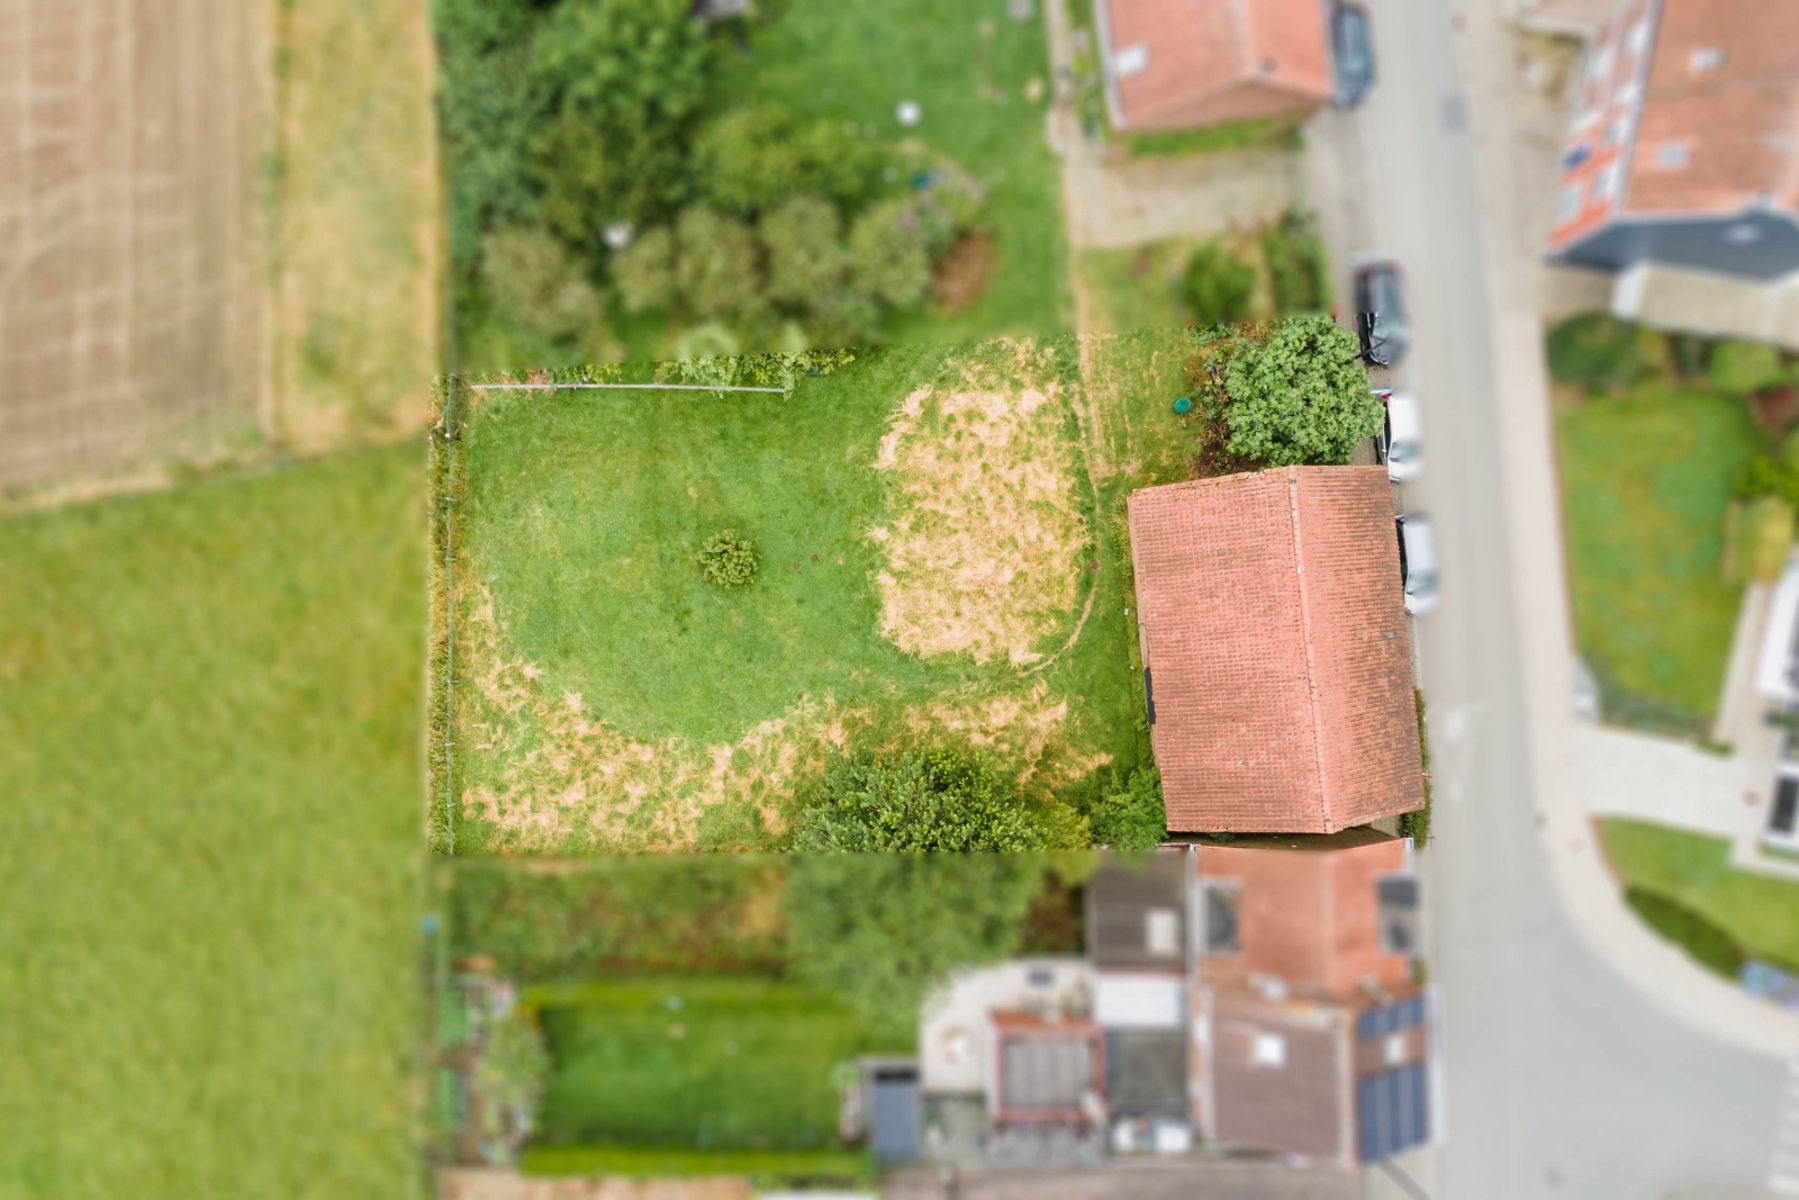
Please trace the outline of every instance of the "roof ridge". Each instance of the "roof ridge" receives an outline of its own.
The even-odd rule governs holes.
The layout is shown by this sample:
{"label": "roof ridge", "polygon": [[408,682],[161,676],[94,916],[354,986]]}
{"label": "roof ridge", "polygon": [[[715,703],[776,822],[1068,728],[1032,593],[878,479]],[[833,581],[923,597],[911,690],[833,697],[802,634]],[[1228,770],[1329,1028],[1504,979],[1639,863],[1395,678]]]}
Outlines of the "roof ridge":
{"label": "roof ridge", "polygon": [[1325,832],[1334,832],[1329,802],[1328,780],[1323,744],[1323,723],[1320,709],[1317,662],[1313,631],[1309,584],[1306,575],[1299,503],[1301,470],[1296,466],[1286,468],[1291,541],[1294,557],[1294,571],[1299,602],[1299,625],[1305,653],[1307,704],[1313,755],[1315,763],[1320,817]]}

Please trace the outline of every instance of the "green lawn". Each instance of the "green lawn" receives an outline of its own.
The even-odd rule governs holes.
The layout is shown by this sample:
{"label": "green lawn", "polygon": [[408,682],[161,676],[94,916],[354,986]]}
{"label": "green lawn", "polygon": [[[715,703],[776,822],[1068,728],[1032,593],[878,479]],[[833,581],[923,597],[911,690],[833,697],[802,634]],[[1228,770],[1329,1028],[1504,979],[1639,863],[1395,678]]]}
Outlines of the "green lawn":
{"label": "green lawn", "polygon": [[[456,829],[459,850],[745,848],[777,845],[792,785],[847,737],[974,736],[1000,764],[1044,789],[1092,786],[1106,763],[1128,770],[1140,754],[1139,697],[1111,514],[1128,486],[1189,473],[1180,451],[1188,432],[1165,406],[1181,390],[1179,333],[1117,340],[1094,352],[1096,388],[1083,389],[1071,338],[1022,350],[1003,342],[951,350],[883,348],[780,396],[637,392],[485,393],[455,450],[468,479],[457,517]],[[726,591],[704,582],[693,556],[708,535],[728,527],[752,537],[762,550],[762,573],[748,588]],[[1021,616],[1012,653],[986,657],[912,643],[949,623],[1010,625]],[[1046,398],[1030,415],[950,417],[947,405],[966,388],[1022,390],[1034,381]],[[1016,533],[1016,572],[957,589],[957,572],[1001,563]],[[927,384],[933,398],[895,443],[906,397]],[[1047,473],[1053,489],[1011,494]],[[924,558],[899,557],[901,540]],[[1015,354],[1040,356],[1016,370]]]}
{"label": "green lawn", "polygon": [[424,474],[416,450],[383,452],[0,521],[0,757],[11,831],[0,848],[0,898],[10,951],[0,959],[0,1126],[0,1193],[9,1197],[400,1196],[420,1183],[414,1123],[420,1084],[418,754]]}
{"label": "green lawn", "polygon": [[1728,933],[1743,950],[1751,956],[1799,970],[1799,883],[1736,869],[1729,865],[1727,841],[1631,819],[1603,817],[1599,822],[1607,856],[1625,884],[1666,898],[1700,915]]}
{"label": "green lawn", "polygon": [[540,1114],[536,1144],[629,1143],[644,1146],[696,1146],[703,1149],[809,1149],[830,1146],[836,1139],[838,1096],[832,1069],[866,1052],[907,1052],[911,1046],[883,1044],[852,1012],[830,996],[790,983],[769,978],[685,976],[534,987],[525,991],[521,1002],[538,1007],[553,1065]]}
{"label": "green lawn", "polygon": [[1556,418],[1577,640],[1582,653],[1601,679],[1610,718],[1682,729],[1701,730],[1716,707],[1742,590],[1723,576],[1725,518],[1734,478],[1744,463],[1764,448],[1764,438],[1739,399],[1701,390],[1653,383],[1619,398],[1592,398],[1563,404]]}
{"label": "green lawn", "polygon": [[[799,114],[860,122],[896,139],[909,137],[952,159],[986,188],[985,217],[994,233],[998,262],[985,295],[961,313],[925,312],[894,322],[889,336],[896,342],[964,340],[1004,333],[1046,335],[1072,328],[1069,264],[1061,218],[1059,168],[1045,137],[1049,71],[1042,16],[1020,23],[1009,18],[1005,0],[845,0],[839,3],[785,4],[756,36],[748,53],[735,59],[721,81],[720,93],[736,102],[777,100]],[[908,131],[897,124],[895,109],[905,99],[919,103],[921,123]],[[1032,80],[1042,81],[1041,99],[1029,100],[1025,92]]]}

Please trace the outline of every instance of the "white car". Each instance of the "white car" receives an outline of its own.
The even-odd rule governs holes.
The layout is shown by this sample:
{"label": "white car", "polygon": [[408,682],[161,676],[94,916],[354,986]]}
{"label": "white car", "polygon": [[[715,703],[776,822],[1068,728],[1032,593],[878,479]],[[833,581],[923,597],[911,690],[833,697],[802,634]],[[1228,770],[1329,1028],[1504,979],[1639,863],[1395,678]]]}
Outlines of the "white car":
{"label": "white car", "polygon": [[1377,448],[1380,460],[1387,467],[1390,480],[1397,484],[1414,479],[1422,468],[1422,452],[1420,411],[1415,397],[1407,390],[1373,389],[1375,395],[1381,399],[1386,413],[1382,431],[1377,437]]}
{"label": "white car", "polygon": [[1427,516],[1417,513],[1397,515],[1396,521],[1405,612],[1415,615],[1426,613],[1436,606],[1439,596],[1438,563],[1432,524]]}

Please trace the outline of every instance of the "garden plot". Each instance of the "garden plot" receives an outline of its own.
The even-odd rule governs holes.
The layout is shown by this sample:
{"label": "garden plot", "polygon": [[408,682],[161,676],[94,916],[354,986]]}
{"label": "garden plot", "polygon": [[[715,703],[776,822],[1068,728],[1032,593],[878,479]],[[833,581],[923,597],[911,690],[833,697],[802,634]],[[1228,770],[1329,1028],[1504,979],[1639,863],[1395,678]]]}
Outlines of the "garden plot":
{"label": "garden plot", "polygon": [[[450,553],[440,561],[436,723],[444,747],[434,761],[432,836],[441,849],[530,853],[750,848],[782,845],[796,795],[835,752],[947,740],[975,746],[1009,777],[1047,797],[1081,795],[1111,767],[1128,770],[1143,751],[1110,509],[1128,478],[1108,465],[1096,484],[1086,429],[1101,422],[1151,433],[1108,448],[1107,460],[1180,462],[1140,443],[1185,437],[1159,395],[1109,379],[1104,401],[1090,400],[1081,382],[1082,345],[1066,340],[985,342],[965,349],[885,348],[826,365],[778,393],[641,390],[455,390],[457,438],[439,456]],[[709,538],[727,529],[752,541],[761,565],[746,587],[709,583],[696,556]],[[1120,379],[1179,373],[1178,334],[1164,341],[1113,339],[1100,356]],[[681,378],[748,382],[767,362],[689,364]],[[605,381],[649,380],[651,368],[608,367]]]}

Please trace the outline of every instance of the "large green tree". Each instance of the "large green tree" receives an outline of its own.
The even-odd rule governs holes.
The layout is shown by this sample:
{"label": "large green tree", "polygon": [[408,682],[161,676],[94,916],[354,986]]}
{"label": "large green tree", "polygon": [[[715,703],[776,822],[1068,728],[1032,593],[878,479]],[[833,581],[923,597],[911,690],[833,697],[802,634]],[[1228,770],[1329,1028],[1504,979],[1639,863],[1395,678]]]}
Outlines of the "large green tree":
{"label": "large green tree", "polygon": [[870,854],[793,857],[782,902],[794,972],[811,983],[833,991],[896,1034],[916,1028],[921,1006],[931,991],[956,970],[996,962],[1018,951],[1026,917],[1047,880],[1047,863],[1043,855],[910,855]]}
{"label": "large green tree", "polygon": [[1229,432],[1227,446],[1231,452],[1272,466],[1349,463],[1358,443],[1375,435],[1382,425],[1382,405],[1371,392],[1355,335],[1323,316],[1302,316],[1283,321],[1264,339],[1242,335],[1235,341],[1225,373],[1226,402],[1222,416]]}

